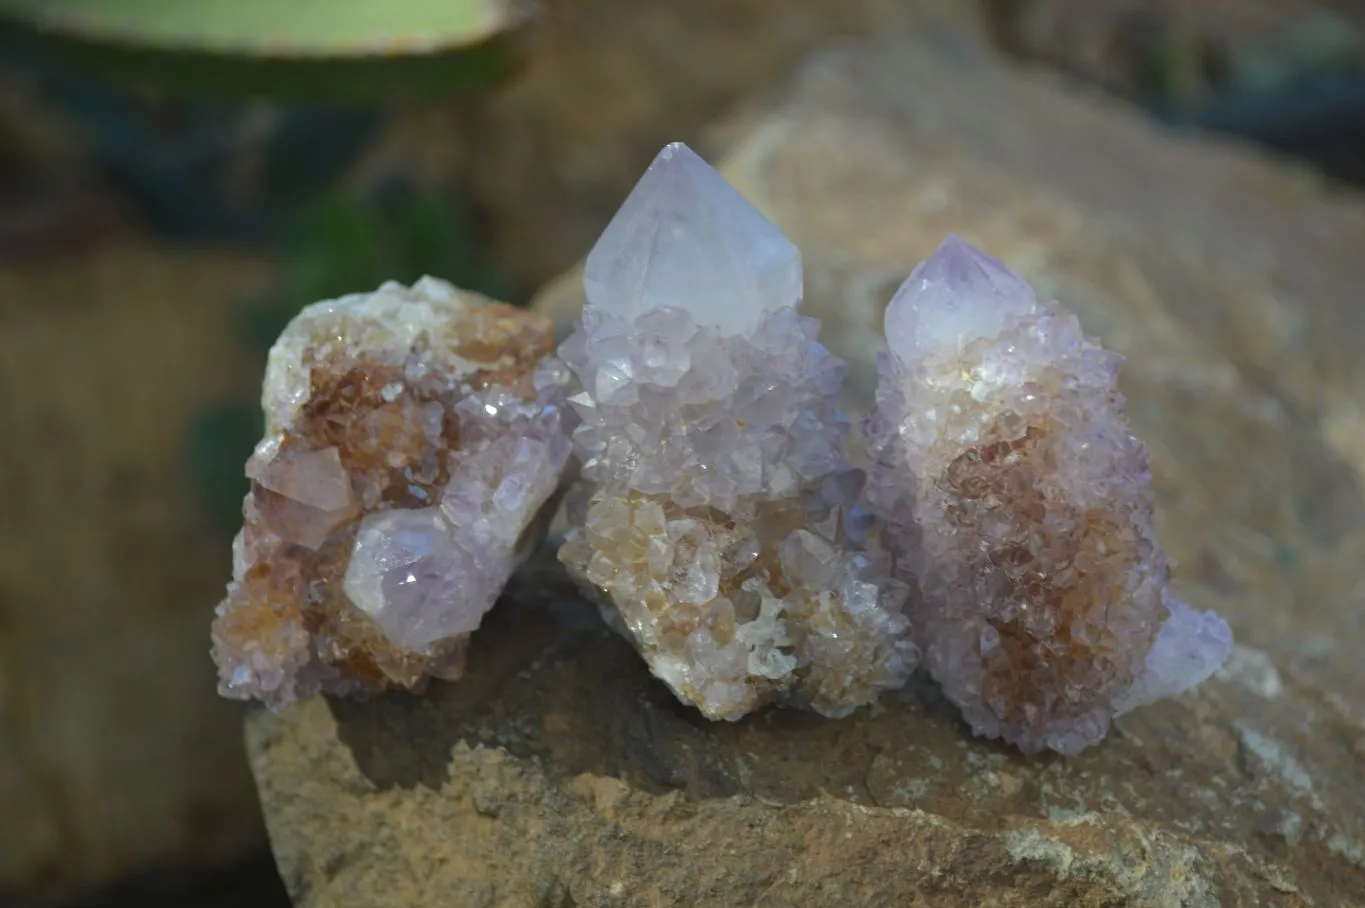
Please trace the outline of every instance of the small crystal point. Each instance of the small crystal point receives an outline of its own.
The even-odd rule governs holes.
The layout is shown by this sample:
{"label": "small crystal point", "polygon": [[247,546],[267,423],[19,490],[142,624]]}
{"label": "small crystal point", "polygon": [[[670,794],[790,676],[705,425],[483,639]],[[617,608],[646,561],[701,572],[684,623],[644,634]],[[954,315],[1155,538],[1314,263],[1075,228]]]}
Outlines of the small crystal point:
{"label": "small crystal point", "polygon": [[1009,317],[1029,313],[1037,302],[1029,285],[1000,262],[954,234],[950,235],[929,259],[918,265],[892,298],[885,315],[885,329],[890,349],[904,362],[913,362],[930,351],[956,351],[972,339],[997,336]]}
{"label": "small crystal point", "polygon": [[337,447],[314,451],[291,451],[268,463],[249,462],[246,474],[259,486],[252,494],[263,519],[281,538],[317,550],[336,529],[350,521],[357,514],[358,504],[351,489],[350,478],[341,462]]}
{"label": "small crystal point", "polygon": [[440,639],[475,630],[484,612],[483,602],[468,602],[461,595],[460,582],[470,571],[452,537],[452,530],[436,508],[413,510],[391,510],[370,515],[362,521],[344,580],[344,592],[356,606],[369,615],[395,644],[411,649],[420,649]]}
{"label": "small crystal point", "polygon": [[322,511],[338,511],[350,507],[353,500],[349,477],[341,463],[338,449],[333,446],[322,450],[301,453],[288,459],[282,459],[251,470],[251,478],[267,489],[310,507]]}
{"label": "small crystal point", "polygon": [[1115,711],[1121,713],[1180,693],[1196,686],[1209,678],[1227,658],[1232,648],[1232,632],[1223,619],[1212,611],[1200,611],[1168,596],[1166,603],[1170,613],[1160,630],[1146,658],[1146,671],[1130,691],[1116,702]]}
{"label": "small crystal point", "polygon": [[585,289],[590,306],[629,320],[664,306],[686,309],[697,324],[732,335],[749,335],[765,311],[798,304],[802,293],[802,269],[799,251],[787,238],[715,170],[681,142],[665,146],[637,184],[586,259]]}

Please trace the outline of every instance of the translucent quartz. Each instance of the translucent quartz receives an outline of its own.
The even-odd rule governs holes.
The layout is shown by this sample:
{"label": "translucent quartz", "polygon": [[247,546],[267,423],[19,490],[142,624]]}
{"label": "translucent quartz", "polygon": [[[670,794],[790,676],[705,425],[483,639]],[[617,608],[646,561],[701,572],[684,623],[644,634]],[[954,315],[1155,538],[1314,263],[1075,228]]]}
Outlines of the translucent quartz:
{"label": "translucent quartz", "polygon": [[319,691],[342,694],[389,688],[417,688],[430,676],[455,679],[462,672],[467,641],[548,517],[571,446],[562,416],[571,376],[553,353],[552,326],[540,316],[484,300],[427,277],[410,289],[396,284],[308,307],[286,329],[271,351],[262,394],[268,430],[245,468],[253,487],[244,504],[244,526],[234,545],[234,576],[213,626],[213,653],[225,697],[260,699],[275,710]]}
{"label": "translucent quartz", "polygon": [[905,587],[889,578],[885,555],[866,546],[867,520],[854,507],[863,477],[849,466],[843,444],[847,425],[833,404],[845,366],[818,343],[816,321],[798,316],[801,264],[795,248],[715,172],[682,145],[662,151],[588,257],[588,300],[579,329],[560,349],[584,388],[571,400],[583,420],[573,436],[583,473],[568,499],[569,532],[559,558],[603,604],[604,616],[634,642],[656,676],[709,717],[733,719],[775,699],[838,717],[905,681],[917,659],[901,609]]}
{"label": "translucent quartz", "polygon": [[1231,632],[1217,615],[1188,608],[1169,593],[1168,563],[1153,533],[1148,449],[1132,435],[1116,381],[1122,358],[1082,335],[1077,320],[1052,303],[1040,304],[1027,284],[993,259],[954,236],[913,272],[887,307],[886,330],[890,353],[882,355],[876,406],[863,425],[873,463],[866,493],[867,504],[886,521],[885,538],[915,589],[910,610],[927,667],[978,734],[1003,738],[1030,752],[1048,748],[1070,754],[1102,739],[1114,715],[1198,684],[1213,672],[1231,649]]}
{"label": "translucent quartz", "polygon": [[802,292],[802,262],[795,246],[700,157],[680,142],[665,146],[629,195],[588,256],[585,268],[585,288],[589,305],[629,322],[645,313],[664,307],[684,309],[698,325],[734,335],[750,334],[764,312],[798,303]]}

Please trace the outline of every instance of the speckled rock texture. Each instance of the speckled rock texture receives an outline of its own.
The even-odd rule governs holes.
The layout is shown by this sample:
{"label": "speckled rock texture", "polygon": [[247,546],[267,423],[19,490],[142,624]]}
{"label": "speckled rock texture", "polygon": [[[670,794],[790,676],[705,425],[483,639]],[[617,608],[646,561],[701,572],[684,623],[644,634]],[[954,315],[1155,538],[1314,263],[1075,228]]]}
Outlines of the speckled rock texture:
{"label": "speckled rock texture", "polygon": [[[1365,272],[1365,202],[1241,150],[1165,136],[1127,111],[956,47],[852,46],[818,56],[781,92],[720,128],[736,139],[724,174],[800,246],[806,258],[806,311],[823,319],[822,339],[852,364],[849,398],[871,400],[883,307],[907,272],[951,232],[991,250],[1047,296],[1066,299],[1086,330],[1129,358],[1120,382],[1136,432],[1153,447],[1157,530],[1172,558],[1175,594],[1227,617],[1239,643],[1220,672],[1195,690],[1119,718],[1105,742],[1074,757],[1030,756],[974,738],[933,684],[921,681],[844,720],[767,709],[736,723],[710,723],[678,705],[625,642],[603,627],[551,561],[522,577],[476,638],[466,678],[416,699],[395,694],[362,704],[306,700],[282,715],[252,714],[248,744],[282,875],[300,906],[372,906],[503,905],[1350,906],[1365,902],[1365,729],[1359,591],[1365,583],[1365,416],[1355,406],[1365,388],[1365,314],[1353,303]],[[539,301],[566,328],[579,314],[572,278]]]}

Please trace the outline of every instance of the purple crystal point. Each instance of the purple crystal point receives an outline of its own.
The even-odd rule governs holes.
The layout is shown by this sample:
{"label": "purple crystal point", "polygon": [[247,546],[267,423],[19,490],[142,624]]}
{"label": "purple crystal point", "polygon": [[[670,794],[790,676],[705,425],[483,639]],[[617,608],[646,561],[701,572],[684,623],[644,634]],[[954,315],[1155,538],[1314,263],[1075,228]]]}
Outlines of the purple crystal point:
{"label": "purple crystal point", "polygon": [[801,299],[802,275],[800,255],[792,243],[719,174],[683,143],[673,143],[661,150],[592,249],[585,264],[585,286],[588,304],[627,320],[664,306],[686,309],[697,324],[732,334],[750,332],[764,312],[775,307],[795,305]]}
{"label": "purple crystal point", "polygon": [[1008,318],[1026,315],[1037,304],[1031,287],[996,260],[957,236],[949,236],[930,258],[916,267],[888,304],[884,323],[888,343],[893,353],[907,363],[929,354],[949,355],[974,338],[995,336]]}
{"label": "purple crystal point", "polygon": [[253,462],[248,465],[247,474],[256,484],[256,496],[273,530],[282,538],[315,550],[321,546],[335,529],[351,520],[359,509],[337,448],[330,447],[319,451],[288,452],[265,464]]}
{"label": "purple crystal point", "polygon": [[1228,655],[1232,638],[1225,623],[1213,613],[1194,611],[1169,596],[1167,564],[1152,527],[1153,498],[1148,485],[1150,451],[1132,435],[1115,382],[1120,358],[1081,334],[1077,321],[1054,304],[1039,304],[1027,284],[998,262],[961,240],[951,238],[900,287],[885,316],[891,356],[882,356],[876,410],[863,423],[873,463],[865,501],[886,522],[886,540],[919,593],[910,612],[930,671],[979,734],[1004,738],[1026,751],[1075,752],[1102,739],[1113,715],[1186,689],[1206,679]]}
{"label": "purple crystal point", "polygon": [[476,630],[485,611],[481,597],[470,596],[469,584],[479,578],[470,556],[457,545],[451,526],[435,508],[383,512],[369,516],[361,524],[344,580],[344,592],[358,608],[370,615],[393,643],[410,650],[421,650],[437,640]]}
{"label": "purple crystal point", "polygon": [[1115,712],[1121,713],[1177,694],[1201,683],[1212,675],[1230,654],[1233,642],[1230,628],[1222,618],[1212,611],[1198,611],[1180,601],[1167,597],[1166,604],[1170,613],[1146,657],[1146,670],[1126,695],[1115,702]]}

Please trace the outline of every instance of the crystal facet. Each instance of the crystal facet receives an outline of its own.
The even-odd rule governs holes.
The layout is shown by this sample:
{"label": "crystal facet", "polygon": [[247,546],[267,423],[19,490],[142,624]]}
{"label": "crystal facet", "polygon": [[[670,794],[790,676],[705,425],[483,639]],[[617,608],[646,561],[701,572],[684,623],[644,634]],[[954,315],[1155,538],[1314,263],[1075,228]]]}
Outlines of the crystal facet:
{"label": "crystal facet", "polygon": [[1012,273],[1001,263],[981,252],[956,236],[950,236],[931,259],[917,266],[896,294],[885,313],[885,330],[890,349],[905,362],[914,362],[927,352],[964,345],[970,338],[997,336],[1006,318],[1026,314],[1035,303],[1033,291],[1026,282]]}
{"label": "crystal facet", "polygon": [[585,268],[586,299],[593,307],[627,321],[658,307],[686,309],[696,324],[728,334],[749,334],[765,311],[798,303],[803,289],[800,255],[794,245],[732,186],[687,146],[674,142],[663,149],[639,181],[588,256]]}
{"label": "crystal facet", "polygon": [[268,431],[246,466],[253,487],[244,504],[244,526],[234,545],[234,576],[213,627],[213,655],[220,672],[220,693],[237,699],[256,698],[277,709],[319,691],[341,694],[395,687],[417,688],[430,676],[454,679],[462,671],[467,640],[546,521],[571,447],[563,407],[571,375],[553,353],[552,327],[545,318],[464,293],[427,277],[410,289],[396,284],[308,307],[285,329],[270,354],[262,395]]}
{"label": "crystal facet", "polygon": [[359,528],[343,582],[343,590],[351,602],[371,617],[395,644],[416,651],[443,639],[476,630],[483,614],[483,597],[466,598],[460,595],[459,584],[475,572],[467,553],[455,542],[455,530],[436,508],[377,512],[366,517]]}
{"label": "crystal facet", "polygon": [[845,366],[816,341],[818,324],[795,311],[801,295],[800,258],[793,246],[716,173],[682,145],[670,145],[662,151],[587,259],[588,303],[578,330],[560,350],[585,390],[571,401],[583,419],[573,438],[583,471],[568,500],[569,531],[559,556],[574,576],[600,599],[606,619],[633,640],[657,677],[710,718],[734,719],[775,699],[836,717],[905,682],[917,659],[901,609],[905,588],[890,578],[884,553],[866,546],[867,522],[855,506],[863,476],[851,468],[843,447],[847,424],[833,403]]}
{"label": "crystal facet", "polygon": [[1083,335],[1077,321],[1054,303],[1040,304],[1027,284],[997,261],[952,237],[903,284],[885,315],[890,354],[882,354],[876,407],[863,426],[874,464],[865,495],[872,510],[886,521],[886,540],[916,591],[911,611],[927,667],[979,734],[1006,739],[1026,751],[1075,752],[1102,739],[1114,715],[1198,684],[1212,673],[1231,650],[1231,632],[1216,614],[1193,610],[1170,596],[1167,561],[1153,533],[1148,448],[1132,435],[1116,383],[1121,358]]}

